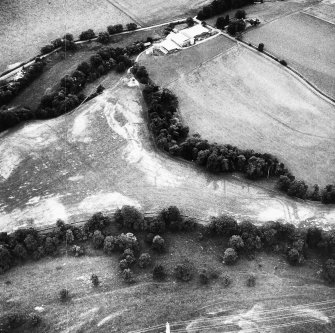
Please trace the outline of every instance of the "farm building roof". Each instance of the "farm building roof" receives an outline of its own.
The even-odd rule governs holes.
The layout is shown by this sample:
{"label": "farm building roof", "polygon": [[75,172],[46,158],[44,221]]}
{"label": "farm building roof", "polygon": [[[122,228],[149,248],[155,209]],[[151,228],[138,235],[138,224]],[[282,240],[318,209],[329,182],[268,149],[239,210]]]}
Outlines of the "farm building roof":
{"label": "farm building roof", "polygon": [[168,39],[164,40],[162,43],[161,42],[159,46],[169,52],[174,50],[179,49],[179,46],[175,43],[172,41]]}
{"label": "farm building roof", "polygon": [[197,24],[192,27],[182,30],[181,33],[187,37],[191,39],[192,38],[196,38],[196,37],[206,33],[209,33],[209,30],[201,25],[199,24]]}
{"label": "farm building roof", "polygon": [[189,41],[189,38],[183,34],[179,32],[180,33],[173,33],[169,34],[168,38],[180,46],[182,46]]}

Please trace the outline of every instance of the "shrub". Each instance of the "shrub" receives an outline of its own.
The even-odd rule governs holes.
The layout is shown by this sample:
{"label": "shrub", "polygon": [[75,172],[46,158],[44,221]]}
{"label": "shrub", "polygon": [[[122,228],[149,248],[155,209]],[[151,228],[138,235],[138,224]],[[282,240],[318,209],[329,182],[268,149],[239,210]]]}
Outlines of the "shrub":
{"label": "shrub", "polygon": [[136,259],[134,253],[131,249],[126,249],[123,253],[121,257],[121,259],[125,259],[130,267],[132,265],[136,262]]}
{"label": "shrub", "polygon": [[54,40],[50,43],[55,47],[53,48],[58,48],[62,46],[63,44],[63,40],[60,38],[58,38]]}
{"label": "shrub", "polygon": [[287,256],[288,262],[292,265],[297,265],[302,263],[303,261],[303,257],[297,249],[293,248],[288,251]]}
{"label": "shrub", "polygon": [[142,253],[140,257],[139,258],[139,266],[142,268],[146,268],[150,266],[151,264],[151,256],[147,253]]}
{"label": "shrub", "polygon": [[254,287],[256,283],[256,276],[252,274],[250,274],[247,278],[246,285],[249,287]]}
{"label": "shrub", "polygon": [[49,53],[51,52],[56,48],[51,44],[50,44],[43,46],[41,49],[41,54],[44,55]]}
{"label": "shrub", "polygon": [[131,269],[127,268],[128,269],[124,269],[122,273],[123,280],[127,283],[132,283],[134,282],[133,271],[132,273]]}
{"label": "shrub", "polygon": [[34,252],[38,247],[38,242],[36,238],[31,234],[30,234],[24,239],[24,243],[26,248],[29,252]]}
{"label": "shrub", "polygon": [[182,217],[178,207],[174,206],[171,206],[166,209],[163,209],[160,215],[163,220],[168,228],[173,231],[177,231],[181,229],[182,225]]}
{"label": "shrub", "polygon": [[99,213],[95,213],[85,224],[84,227],[84,231],[87,233],[93,232],[97,230],[102,230],[111,223],[110,218],[109,219],[106,215],[105,217],[101,212],[97,212]]}
{"label": "shrub", "polygon": [[238,227],[237,221],[232,217],[227,215],[222,215],[218,217],[212,217],[208,228],[209,228],[210,233],[221,236],[221,235],[230,237],[231,236],[238,233],[239,228]]}
{"label": "shrub", "polygon": [[13,252],[13,253],[18,259],[25,260],[28,258],[28,254],[26,248],[22,245],[24,244],[19,243],[14,247]]}
{"label": "shrub", "polygon": [[84,248],[83,248],[80,246],[74,245],[72,248],[72,252],[75,257],[77,257],[81,256],[85,254]]}
{"label": "shrub", "polygon": [[199,277],[201,285],[202,284],[208,284],[209,280],[209,274],[207,270],[205,269],[204,269],[200,272]]}
{"label": "shrub", "polygon": [[244,31],[246,26],[245,22],[242,20],[236,20],[234,21],[230,21],[229,25],[228,26],[227,31],[229,34],[234,36],[235,35],[240,32]]}
{"label": "shrub", "polygon": [[70,41],[70,42],[74,40],[74,38],[72,34],[68,33],[66,33],[63,37],[64,40]]}
{"label": "shrub", "polygon": [[231,283],[231,277],[228,275],[223,275],[222,278],[222,282],[224,287],[228,287]]}
{"label": "shrub", "polygon": [[335,260],[333,259],[328,259],[324,264],[323,268],[323,272],[322,272],[324,277],[328,282],[333,283],[335,282]]}
{"label": "shrub", "polygon": [[188,17],[186,20],[186,25],[187,23],[188,27],[190,27],[194,26],[195,23],[192,17]]}
{"label": "shrub", "polygon": [[279,60],[280,64],[284,65],[282,66],[287,66],[288,65],[286,61],[284,60],[280,60],[280,62]]}
{"label": "shrub", "polygon": [[2,245],[0,245],[0,274],[1,274],[8,270],[13,264],[13,259],[10,253],[6,247]]}
{"label": "shrub", "polygon": [[107,27],[108,32],[111,36],[112,35],[116,33],[119,33],[123,31],[123,26],[120,24],[116,25],[111,25]]}
{"label": "shrub", "polygon": [[219,29],[224,29],[227,24],[229,24],[229,18],[227,23],[226,18],[221,16],[222,17],[218,17],[216,23],[216,27]]}
{"label": "shrub", "polygon": [[74,236],[72,230],[68,229],[66,232],[66,243],[68,244],[72,244],[74,241]]}
{"label": "shrub", "polygon": [[244,247],[244,242],[241,236],[235,235],[233,235],[229,240],[229,246],[237,251],[242,250]]}
{"label": "shrub", "polygon": [[167,275],[163,266],[159,264],[160,265],[156,265],[153,270],[153,279],[158,280],[164,280],[166,278],[166,274]]}
{"label": "shrub", "polygon": [[233,248],[227,248],[224,253],[223,259],[224,263],[228,265],[231,265],[237,262],[238,256],[236,252]]}
{"label": "shrub", "polygon": [[61,291],[60,289],[59,296],[60,300],[63,302],[65,302],[69,300],[69,291],[66,289],[62,289]]}
{"label": "shrub", "polygon": [[120,259],[119,266],[122,271],[125,269],[129,268],[129,264],[127,260],[126,259],[122,259],[121,261]]}
{"label": "shrub", "polygon": [[93,30],[92,29],[88,29],[88,30],[82,32],[79,37],[80,40],[88,40],[94,38],[95,38],[95,34]]}
{"label": "shrub", "polygon": [[144,217],[142,213],[139,210],[132,206],[131,206],[126,205],[121,208],[121,210],[117,210],[115,214],[115,219],[117,223],[122,225],[123,227],[131,229],[138,231],[143,229]]}
{"label": "shrub", "polygon": [[237,10],[235,14],[235,18],[238,19],[245,19],[246,17],[246,12],[243,10]]}
{"label": "shrub", "polygon": [[104,237],[101,232],[102,231],[96,230],[93,235],[92,242],[93,242],[93,246],[95,249],[99,249],[102,248],[102,247],[104,243]]}
{"label": "shrub", "polygon": [[90,279],[92,283],[92,284],[94,287],[98,287],[100,283],[98,276],[96,274],[92,274]]}
{"label": "shrub", "polygon": [[258,47],[258,51],[263,52],[264,50],[264,44],[263,43],[259,43]]}
{"label": "shrub", "polygon": [[153,240],[155,236],[153,233],[148,233],[145,238],[145,240],[148,244],[152,244]]}
{"label": "shrub", "polygon": [[136,237],[132,233],[128,233],[126,234],[122,234],[118,236],[116,240],[118,248],[122,251],[123,251],[126,249],[130,249],[136,252],[139,250],[139,244]]}
{"label": "shrub", "polygon": [[125,72],[126,68],[126,66],[123,62],[119,62],[116,67],[116,71],[119,73],[121,73]]}
{"label": "shrub", "polygon": [[136,30],[137,28],[137,24],[135,23],[129,23],[125,26],[128,28],[126,29],[131,31],[132,30]]}
{"label": "shrub", "polygon": [[188,262],[184,262],[186,263],[179,264],[175,267],[174,272],[175,270],[175,275],[178,281],[179,280],[185,282],[187,282],[191,280],[193,276],[192,271],[192,269],[189,263]]}
{"label": "shrub", "polygon": [[153,240],[152,243],[152,248],[155,250],[159,252],[163,252],[164,250],[165,242],[163,238],[158,235],[156,235]]}

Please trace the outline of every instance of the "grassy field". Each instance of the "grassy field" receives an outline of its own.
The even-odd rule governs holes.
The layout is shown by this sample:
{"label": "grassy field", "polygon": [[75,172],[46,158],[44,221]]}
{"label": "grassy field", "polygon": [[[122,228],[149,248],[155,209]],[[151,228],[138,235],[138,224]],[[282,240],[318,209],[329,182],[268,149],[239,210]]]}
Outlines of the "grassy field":
{"label": "grassy field", "polygon": [[335,24],[335,8],[334,3],[331,2],[333,1],[323,1],[319,4],[308,8],[303,12],[314,16],[321,19],[332,23]]}
{"label": "grassy field", "polygon": [[[320,267],[317,258],[310,258],[302,267],[292,267],[287,264],[285,259],[277,255],[257,254],[255,260],[240,259],[237,265],[228,267],[222,264],[220,258],[226,245],[218,240],[207,240],[199,241],[194,234],[165,235],[168,251],[163,254],[154,254],[142,241],[142,251],[150,251],[155,264],[162,263],[168,272],[167,280],[161,283],[153,282],[151,275],[151,268],[144,270],[134,267],[136,283],[130,286],[126,285],[119,276],[118,253],[109,258],[89,249],[87,256],[77,258],[61,256],[19,266],[2,275],[0,287],[1,295],[0,306],[3,313],[15,310],[35,313],[39,310],[45,326],[52,332],[141,332],[156,333],[164,331],[166,321],[170,322],[172,331],[193,332],[227,332],[251,329],[261,332],[322,333],[331,332],[334,328],[332,322],[334,305],[333,288],[324,285],[317,273]],[[186,283],[175,282],[172,271],[176,265],[188,258],[196,269],[193,281]],[[217,272],[220,277],[206,286],[200,285],[198,273],[203,268]],[[66,288],[70,291],[71,299],[67,304],[62,304],[57,297],[61,288]],[[256,286],[252,288],[246,286],[246,279],[249,273],[256,274]],[[98,275],[102,284],[97,288],[92,287],[89,279],[93,273]],[[231,277],[232,283],[229,287],[223,288],[222,276],[227,274]]]}
{"label": "grassy field", "polygon": [[333,222],[333,207],[296,201],[268,189],[269,184],[264,188],[262,183],[248,183],[243,179],[209,175],[189,164],[171,159],[153,148],[143,114],[141,94],[137,86],[128,78],[114,89],[106,90],[104,94],[82,106],[74,112],[52,120],[31,122],[1,134],[0,139],[0,226],[1,230],[9,230],[24,225],[46,226],[53,223],[59,218],[71,221],[77,221],[88,217],[98,211],[109,211],[126,204],[134,205],[146,211],[156,211],[172,204],[179,206],[185,214],[205,219],[212,215],[226,212],[234,215],[239,219],[248,217],[260,221],[282,218],[293,223],[307,223],[318,224],[326,227]]}
{"label": "grassy field", "polygon": [[335,41],[333,37],[335,33],[335,25],[329,23],[309,15],[302,13],[287,16],[249,31],[245,33],[244,41],[250,41],[255,45],[264,42],[266,51],[267,50],[281,59],[285,59],[289,65],[296,69],[319,88],[330,96],[335,98],[335,68],[334,64],[335,52]]}
{"label": "grassy field", "polygon": [[[305,180],[311,185],[317,183],[323,186],[334,181],[335,173],[331,166],[334,162],[331,143],[334,139],[335,122],[334,117],[334,106],[324,101],[278,65],[241,46],[228,47],[226,52],[213,59],[211,45],[206,43],[197,48],[192,48],[181,53],[162,58],[148,57],[142,62],[148,67],[150,75],[158,84],[170,87],[179,97],[181,114],[185,123],[190,127],[191,133],[197,132],[212,142],[227,143],[264,152],[270,152],[282,160],[297,177]],[[192,63],[193,70],[189,60],[195,54],[203,54],[203,64]],[[219,54],[220,50],[214,50]]]}
{"label": "grassy field", "polygon": [[47,44],[52,40],[62,36],[68,31],[78,38],[79,33],[90,28],[96,31],[106,30],[107,25],[120,23],[125,24],[133,21],[131,18],[113,5],[112,2],[106,1],[97,2],[93,0],[50,0],[43,2],[36,0],[5,0],[0,2],[0,10],[2,19],[0,22],[0,42],[2,46],[0,65],[0,71],[5,70],[8,65],[18,62],[25,61],[38,54],[41,46]]}

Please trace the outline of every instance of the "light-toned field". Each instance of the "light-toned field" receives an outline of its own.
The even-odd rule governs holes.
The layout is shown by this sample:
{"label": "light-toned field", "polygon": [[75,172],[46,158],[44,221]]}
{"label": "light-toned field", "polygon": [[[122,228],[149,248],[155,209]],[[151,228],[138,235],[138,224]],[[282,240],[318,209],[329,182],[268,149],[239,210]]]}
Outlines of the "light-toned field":
{"label": "light-toned field", "polygon": [[335,41],[334,37],[335,33],[335,25],[329,23],[318,18],[302,13],[298,13],[293,15],[287,16],[246,32],[243,39],[248,42],[250,41],[255,45],[261,43],[265,43],[265,49],[280,58],[286,60],[288,64],[298,71],[319,88],[331,97],[335,97]]}
{"label": "light-toned field", "polygon": [[[65,257],[51,258],[17,267],[1,276],[0,292],[2,296],[0,300],[1,313],[24,310],[30,313],[39,313],[48,329],[43,331],[62,332],[139,332],[156,333],[164,331],[166,320],[170,323],[172,332],[229,332],[324,333],[333,331],[334,305],[333,288],[324,285],[318,274],[319,266],[315,258],[308,260],[303,267],[290,267],[285,260],[276,255],[257,254],[255,260],[241,259],[238,264],[230,267],[223,265],[219,259],[224,247],[221,240],[207,240],[199,242],[193,234],[175,235],[166,237],[168,251],[158,256],[145,246],[142,250],[150,252],[155,263],[163,263],[168,273],[167,281],[161,283],[153,282],[151,274],[152,268],[144,270],[134,269],[136,281],[134,285],[129,286],[122,282],[118,267],[118,253],[108,257],[94,253],[81,258]],[[228,273],[233,283],[224,289],[221,277],[206,286],[200,285],[197,272],[193,280],[187,283],[176,283],[172,273],[176,264],[181,262],[186,258],[190,259],[198,272],[204,268],[210,271],[215,271],[221,276]],[[58,299],[58,293],[63,288],[70,290],[71,300],[63,305]],[[257,276],[255,288],[246,287],[246,278],[251,272]],[[93,273],[99,276],[101,284],[98,288],[92,288],[89,278]],[[12,284],[4,284],[8,280]]]}
{"label": "light-toned field", "polygon": [[1,50],[0,71],[5,70],[8,65],[18,62],[25,61],[38,54],[42,46],[49,43],[53,39],[63,36],[66,32],[71,32],[77,39],[80,32],[91,28],[97,31],[106,30],[108,25],[120,23],[125,24],[133,21],[131,18],[113,5],[113,3],[108,1],[82,0],[50,0],[46,1],[30,0],[5,0],[0,2],[0,38]]}
{"label": "light-toned field", "polygon": [[334,181],[335,177],[335,172],[332,167],[334,161],[333,157],[335,152],[332,143],[335,139],[335,106],[323,100],[279,65],[268,60],[242,46],[237,46],[221,56],[209,62],[186,75],[182,75],[169,86],[178,96],[180,101],[180,111],[185,123],[189,125],[192,133],[198,132],[203,137],[213,142],[234,144],[242,148],[271,153],[283,161],[298,178],[306,180],[310,185],[317,183],[323,186]]}
{"label": "light-toned field", "polygon": [[42,226],[53,224],[59,217],[72,222],[86,218],[95,212],[112,210],[125,204],[131,204],[148,211],[156,211],[171,204],[179,206],[185,214],[205,219],[212,215],[226,212],[234,215],[239,219],[248,217],[262,221],[282,218],[293,223],[308,223],[319,224],[325,227],[333,222],[334,207],[293,200],[262,187],[262,183],[249,184],[237,178],[209,175],[189,164],[173,160],[153,149],[146,124],[143,118],[142,102],[139,89],[131,80],[127,79],[114,89],[106,90],[104,94],[84,105],[73,113],[52,120],[31,122],[0,135],[0,226],[1,230],[9,230],[27,224]]}
{"label": "light-toned field", "polygon": [[303,12],[314,16],[321,19],[329,22],[335,24],[335,2],[331,0],[329,1],[325,0],[327,1],[323,1],[319,4],[308,8]]}

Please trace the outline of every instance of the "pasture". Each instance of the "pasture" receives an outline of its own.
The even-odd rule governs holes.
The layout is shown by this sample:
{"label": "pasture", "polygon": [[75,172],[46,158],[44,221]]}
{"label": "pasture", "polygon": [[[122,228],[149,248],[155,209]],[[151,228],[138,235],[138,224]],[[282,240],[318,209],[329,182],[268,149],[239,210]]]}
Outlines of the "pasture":
{"label": "pasture", "polygon": [[[164,235],[167,245],[167,251],[162,254],[155,253],[141,240],[142,251],[149,252],[155,264],[162,263],[168,274],[166,281],[158,282],[152,280],[152,267],[143,270],[135,265],[134,270],[136,283],[130,286],[123,282],[118,267],[118,253],[106,256],[86,245],[87,256],[75,258],[64,254],[53,258],[45,258],[38,262],[32,262],[16,267],[2,275],[0,287],[1,296],[0,305],[3,313],[12,310],[38,313],[43,319],[44,329],[35,331],[70,332],[142,332],[155,333],[164,331],[166,321],[170,322],[172,331],[195,332],[228,332],[246,329],[252,329],[262,332],[268,331],[299,333],[303,332],[320,333],[330,332],[334,327],[332,323],[334,306],[333,289],[323,284],[317,273],[319,267],[316,258],[309,259],[303,267],[293,267],[288,265],[286,260],[277,255],[257,254],[255,260],[242,259],[234,266],[225,266],[220,260],[224,247],[222,240],[212,239],[198,240],[196,233],[182,234]],[[172,272],[176,264],[183,262],[186,258],[191,261],[194,267],[194,277],[189,283],[176,282]],[[200,285],[198,272],[202,269],[206,269],[210,272],[216,272],[219,277],[210,281],[209,285]],[[65,305],[58,299],[59,291],[63,288],[68,288],[71,298]],[[246,286],[246,278],[251,272],[257,276],[256,286],[251,288]],[[94,289],[89,279],[93,273],[98,275],[102,285]],[[225,288],[222,278],[225,274],[231,277],[231,285]]]}
{"label": "pasture", "polygon": [[333,37],[335,33],[335,25],[322,20],[313,16],[301,13],[296,14],[284,17],[254,29],[247,31],[244,35],[244,40],[255,45],[261,43],[265,43],[265,49],[279,58],[286,60],[288,64],[294,68],[325,93],[334,98],[335,96],[335,65],[334,61],[335,57],[335,40]]}

